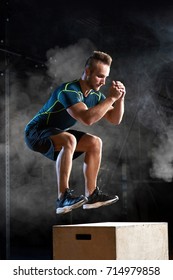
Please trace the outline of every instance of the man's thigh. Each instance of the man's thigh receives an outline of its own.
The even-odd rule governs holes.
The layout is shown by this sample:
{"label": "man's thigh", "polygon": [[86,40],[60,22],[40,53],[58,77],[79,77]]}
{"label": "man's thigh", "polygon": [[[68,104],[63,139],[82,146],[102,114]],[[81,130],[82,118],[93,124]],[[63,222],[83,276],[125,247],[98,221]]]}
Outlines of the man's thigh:
{"label": "man's thigh", "polygon": [[84,135],[83,135],[77,145],[76,150],[77,151],[81,152],[79,151],[87,152],[98,140],[99,142],[99,138],[101,141],[101,139],[94,135],[87,133]]}

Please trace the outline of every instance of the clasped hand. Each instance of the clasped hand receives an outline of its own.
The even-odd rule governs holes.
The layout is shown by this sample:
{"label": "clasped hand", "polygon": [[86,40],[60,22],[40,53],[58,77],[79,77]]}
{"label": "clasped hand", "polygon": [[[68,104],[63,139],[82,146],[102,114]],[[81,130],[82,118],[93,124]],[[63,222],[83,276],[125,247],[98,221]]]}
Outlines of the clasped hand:
{"label": "clasped hand", "polygon": [[109,95],[110,97],[114,97],[116,100],[124,98],[124,97],[126,93],[125,86],[119,81],[112,81],[112,84],[109,90]]}

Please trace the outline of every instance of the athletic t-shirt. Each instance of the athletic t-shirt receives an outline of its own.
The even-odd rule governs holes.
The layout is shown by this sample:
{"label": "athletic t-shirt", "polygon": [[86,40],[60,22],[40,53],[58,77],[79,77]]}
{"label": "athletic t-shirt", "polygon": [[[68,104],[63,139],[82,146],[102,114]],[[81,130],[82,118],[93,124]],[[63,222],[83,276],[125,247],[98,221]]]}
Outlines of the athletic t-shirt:
{"label": "athletic t-shirt", "polygon": [[80,86],[79,79],[74,81],[65,83],[56,88],[49,99],[41,109],[30,122],[26,125],[26,131],[32,127],[37,126],[42,129],[52,127],[61,129],[65,130],[73,126],[77,121],[72,117],[68,113],[66,109],[75,104],[82,102],[86,104],[89,109],[105,99],[105,95],[98,91],[91,90],[88,96],[84,97]]}

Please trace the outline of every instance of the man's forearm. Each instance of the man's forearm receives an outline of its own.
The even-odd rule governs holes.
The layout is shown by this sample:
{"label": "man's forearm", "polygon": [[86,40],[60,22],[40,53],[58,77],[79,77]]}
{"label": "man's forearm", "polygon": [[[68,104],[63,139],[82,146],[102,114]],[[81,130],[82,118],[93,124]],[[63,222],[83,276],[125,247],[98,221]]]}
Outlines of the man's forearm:
{"label": "man's forearm", "polygon": [[105,118],[110,122],[117,125],[122,121],[122,118],[124,114],[124,98],[121,98],[119,99],[115,102],[114,107],[105,114]]}
{"label": "man's forearm", "polygon": [[107,112],[111,109],[115,101],[115,98],[111,97],[109,97],[104,100],[104,101],[93,107],[88,109],[89,110],[85,111],[83,118],[84,118],[84,122],[88,122],[88,125],[92,125],[92,124],[97,122],[104,117]]}

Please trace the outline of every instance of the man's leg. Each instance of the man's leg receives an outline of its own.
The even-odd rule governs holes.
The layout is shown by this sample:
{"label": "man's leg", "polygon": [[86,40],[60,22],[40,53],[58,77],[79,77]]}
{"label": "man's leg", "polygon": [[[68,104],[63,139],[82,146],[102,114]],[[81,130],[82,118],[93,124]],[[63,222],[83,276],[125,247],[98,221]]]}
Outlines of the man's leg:
{"label": "man's leg", "polygon": [[102,154],[102,140],[98,137],[89,134],[85,134],[80,140],[76,148],[76,151],[81,151],[85,152],[84,164],[83,168],[85,180],[85,192],[86,196],[88,196],[92,194],[95,189],[97,185],[97,178],[100,166]]}
{"label": "man's leg", "polygon": [[53,141],[55,151],[60,151],[56,163],[57,180],[58,186],[58,193],[60,197],[61,193],[64,193],[67,188],[69,188],[69,180],[72,167],[72,160],[74,152],[76,148],[77,142],[75,137],[71,134],[66,132],[63,132],[57,135],[51,136],[51,140]]}
{"label": "man's leg", "polygon": [[[103,193],[99,189],[97,186],[97,178],[100,166],[102,153],[102,142],[100,138],[96,136],[89,134],[83,135],[76,146],[76,137],[67,132],[62,133],[51,137],[56,151],[60,151],[57,161],[56,167],[58,180],[58,187],[60,194],[60,200],[58,203],[57,213],[64,213],[70,211],[75,208],[79,207],[84,203],[83,208],[86,209],[96,208],[104,205],[108,205],[113,203],[118,200],[118,196],[109,196]],[[87,201],[86,197],[82,196],[73,199],[71,195],[67,195],[67,199],[61,198],[65,191],[69,186],[69,179],[71,171],[72,164],[72,160],[74,152],[84,152],[85,154],[83,172],[84,170],[85,184],[85,191],[88,201]],[[63,203],[60,202],[63,201]]]}
{"label": "man's leg", "polygon": [[72,165],[72,160],[73,156],[76,146],[77,142],[75,137],[71,134],[67,132],[63,132],[57,135],[51,136],[51,140],[53,141],[55,151],[60,151],[60,152],[57,159],[56,166],[57,177],[58,189],[59,199],[58,197],[57,204],[56,213],[59,214],[63,214],[68,212],[83,205],[87,200],[87,198],[82,195],[77,197],[73,196],[70,190],[69,189],[69,179],[71,171]]}
{"label": "man's leg", "polygon": [[83,136],[82,137],[79,142],[76,149],[78,151],[84,151],[85,153],[84,166],[84,171],[86,195],[88,198],[88,200],[83,206],[84,209],[88,209],[97,208],[101,206],[105,206],[114,203],[119,200],[118,196],[116,195],[112,196],[105,194],[98,188],[97,184],[97,180],[98,172],[100,167],[102,152],[102,143],[101,139],[95,136],[88,134],[87,134]]}

